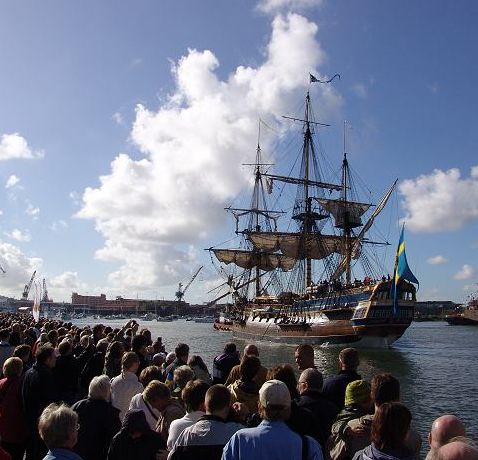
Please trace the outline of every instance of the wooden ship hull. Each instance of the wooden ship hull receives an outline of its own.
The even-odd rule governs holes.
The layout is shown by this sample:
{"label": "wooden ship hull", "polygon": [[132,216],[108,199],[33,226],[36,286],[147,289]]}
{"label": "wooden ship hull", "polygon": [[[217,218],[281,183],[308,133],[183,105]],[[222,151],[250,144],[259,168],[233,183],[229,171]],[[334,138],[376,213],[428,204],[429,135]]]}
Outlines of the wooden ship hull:
{"label": "wooden ship hull", "polygon": [[[298,312],[295,316],[285,313],[292,307],[284,304],[270,303],[249,303],[240,318],[236,318],[230,328],[235,338],[251,341],[266,341],[289,344],[311,343],[315,345],[352,344],[364,347],[388,347],[402,336],[413,320],[415,300],[415,288],[409,283],[401,283],[400,295],[410,300],[399,300],[395,309],[392,300],[389,295],[391,282],[380,282],[369,293],[369,300],[361,300],[354,306],[346,307],[340,304],[331,308],[322,308],[328,298],[313,299],[299,302],[300,306],[293,305],[292,309]],[[359,290],[355,289],[356,295],[360,295]],[[351,295],[343,296],[349,300]]]}

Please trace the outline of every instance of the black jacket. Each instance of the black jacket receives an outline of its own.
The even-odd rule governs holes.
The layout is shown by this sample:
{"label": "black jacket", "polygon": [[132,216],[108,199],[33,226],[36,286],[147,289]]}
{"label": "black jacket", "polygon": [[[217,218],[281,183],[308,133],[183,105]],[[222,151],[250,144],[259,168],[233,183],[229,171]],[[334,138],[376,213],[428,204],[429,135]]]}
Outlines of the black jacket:
{"label": "black jacket", "polygon": [[114,407],[109,402],[102,400],[93,400],[89,398],[78,401],[71,408],[78,414],[80,428],[78,434],[78,441],[74,449],[83,459],[94,460],[105,460],[107,457],[109,446],[114,435],[120,431],[121,427],[119,416],[120,411]]}
{"label": "black jacket", "polygon": [[318,433],[314,436],[323,447],[325,447],[326,442],[331,433],[331,428],[339,411],[336,405],[332,404],[320,391],[307,390],[301,394],[297,400],[297,404],[299,408],[309,409],[315,417],[318,427]]}
{"label": "black jacket", "polygon": [[55,368],[53,369],[53,373],[58,391],[58,395],[59,399],[66,402],[70,405],[74,403],[78,390],[79,370],[76,358],[72,355],[60,356],[57,358]]}
{"label": "black jacket", "polygon": [[350,370],[341,370],[338,374],[330,377],[326,379],[323,385],[322,394],[330,401],[336,405],[339,410],[343,410],[345,403],[345,393],[347,385],[352,381],[361,380],[361,376],[357,372]]}
{"label": "black jacket", "polygon": [[43,409],[53,402],[57,401],[58,397],[53,374],[50,368],[43,364],[39,364],[35,363],[25,374],[22,386],[22,401],[25,414],[29,426],[36,428],[37,423]]}
{"label": "black jacket", "polygon": [[[110,460],[156,460],[156,454],[161,450],[166,448],[166,444],[160,434],[150,429],[143,411],[139,410],[129,410],[126,414],[123,423],[121,431],[114,436],[109,449],[107,459]],[[129,433],[141,433],[140,437],[133,439]]]}

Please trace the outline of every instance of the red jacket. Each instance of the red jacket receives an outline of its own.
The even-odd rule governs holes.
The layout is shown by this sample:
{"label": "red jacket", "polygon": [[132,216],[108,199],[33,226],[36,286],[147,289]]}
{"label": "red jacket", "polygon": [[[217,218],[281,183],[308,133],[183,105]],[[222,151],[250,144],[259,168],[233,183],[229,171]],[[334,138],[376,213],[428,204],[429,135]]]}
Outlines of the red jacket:
{"label": "red jacket", "polygon": [[[0,380],[0,438],[4,441],[10,443],[22,443],[26,441],[28,433],[27,426],[23,411],[21,393],[21,379],[17,377],[10,377]],[[0,460],[4,459],[3,458],[0,451]]]}

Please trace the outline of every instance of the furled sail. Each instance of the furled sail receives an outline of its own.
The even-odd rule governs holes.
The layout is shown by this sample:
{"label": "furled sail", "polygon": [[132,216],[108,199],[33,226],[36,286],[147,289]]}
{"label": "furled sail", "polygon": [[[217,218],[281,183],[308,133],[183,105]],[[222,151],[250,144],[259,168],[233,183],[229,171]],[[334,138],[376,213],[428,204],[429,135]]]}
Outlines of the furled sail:
{"label": "furled sail", "polygon": [[317,260],[325,258],[335,252],[341,254],[343,253],[343,239],[339,236],[329,235],[311,234],[307,235],[304,245],[304,235],[300,233],[270,232],[248,232],[248,238],[256,248],[270,252],[279,251],[284,255],[295,260],[303,258],[306,253],[308,258]]}
{"label": "furled sail", "polygon": [[276,254],[235,249],[211,249],[219,261],[228,264],[233,263],[244,269],[250,269],[256,267],[264,271],[270,271],[276,269],[280,269],[284,271],[288,271],[292,269],[296,263],[296,259],[280,254]]}
{"label": "furled sail", "polygon": [[341,228],[354,228],[362,225],[361,220],[361,216],[370,208],[371,204],[365,203],[346,201],[338,199],[327,199],[317,198],[318,203],[328,212],[334,216],[336,227]]}
{"label": "furled sail", "polygon": [[[380,202],[360,232],[355,238],[355,240],[352,244],[352,249],[351,253],[353,258],[357,258],[360,252],[361,244],[366,232],[370,229],[375,219],[385,207],[392,193],[395,188],[398,178],[391,186],[382,198]],[[332,276],[332,279],[336,279],[340,277],[344,272],[346,268],[346,255],[344,255],[341,261]]]}

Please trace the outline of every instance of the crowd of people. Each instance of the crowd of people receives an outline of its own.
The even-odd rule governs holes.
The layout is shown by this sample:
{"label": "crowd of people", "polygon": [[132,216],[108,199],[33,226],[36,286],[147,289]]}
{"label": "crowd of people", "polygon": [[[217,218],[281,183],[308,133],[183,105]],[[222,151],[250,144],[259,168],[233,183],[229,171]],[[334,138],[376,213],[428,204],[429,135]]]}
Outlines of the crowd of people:
{"label": "crowd of people", "polygon": [[268,459],[307,460],[371,460],[418,459],[423,451],[430,460],[478,459],[478,450],[474,442],[466,436],[465,426],[455,415],[442,415],[433,422],[426,447],[414,427],[411,412],[400,400],[400,383],[392,374],[376,374],[369,382],[359,376],[359,352],[353,348],[345,348],[339,353],[338,373],[325,379],[315,365],[313,347],[305,343],[295,349],[296,368],[284,363],[268,369],[261,364],[257,345],[247,344],[241,356],[234,343],[227,343],[222,353],[214,358],[210,374],[207,365],[199,355],[190,356],[188,344],[180,343],[168,354],[160,338],[153,341],[150,331],[133,320],[117,329],[101,325],[79,327],[72,324],[42,319],[37,324],[31,315],[0,313],[0,460],[200,460],[204,459],[241,460]]}

